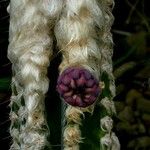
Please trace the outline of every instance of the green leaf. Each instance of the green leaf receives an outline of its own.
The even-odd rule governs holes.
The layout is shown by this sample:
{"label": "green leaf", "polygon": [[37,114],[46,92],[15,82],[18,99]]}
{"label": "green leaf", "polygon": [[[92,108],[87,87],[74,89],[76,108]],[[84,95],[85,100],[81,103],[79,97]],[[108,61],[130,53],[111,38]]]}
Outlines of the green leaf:
{"label": "green leaf", "polygon": [[0,78],[0,91],[6,91],[10,89],[11,79],[11,77],[6,77],[4,78]]}

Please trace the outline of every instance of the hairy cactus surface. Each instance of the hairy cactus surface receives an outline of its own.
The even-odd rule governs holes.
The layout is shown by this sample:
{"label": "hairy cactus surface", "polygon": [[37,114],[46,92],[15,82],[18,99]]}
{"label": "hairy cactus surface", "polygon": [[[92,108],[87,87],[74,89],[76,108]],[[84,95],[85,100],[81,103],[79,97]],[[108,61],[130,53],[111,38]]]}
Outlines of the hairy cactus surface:
{"label": "hairy cactus surface", "polygon": [[54,23],[61,8],[60,1],[55,0],[51,1],[44,0],[35,1],[37,0],[11,0],[8,9],[10,16],[9,41],[8,53],[8,57],[12,63],[12,69],[13,73],[12,82],[12,93],[10,106],[11,108],[10,117],[11,121],[10,132],[13,142],[10,149],[15,150],[25,149],[32,150],[43,150],[46,146],[50,148],[49,143],[47,140],[47,136],[49,135],[49,131],[45,117],[45,109],[44,102],[45,94],[48,90],[49,82],[47,75],[47,68],[49,65],[52,54],[53,35],[52,30]]}
{"label": "hairy cactus surface", "polygon": [[62,129],[63,133],[62,140],[62,149],[67,150],[79,150],[84,140],[81,129],[82,123],[86,112],[93,113],[95,108],[100,107],[99,116],[100,121],[99,138],[100,149],[105,150],[119,150],[120,148],[119,141],[114,132],[112,132],[113,124],[112,115],[115,114],[115,108],[112,100],[115,95],[115,91],[114,78],[112,72],[112,54],[113,44],[112,35],[110,31],[114,19],[111,11],[114,5],[114,0],[38,0],[11,0],[8,10],[10,14],[9,45],[8,50],[8,57],[12,63],[12,69],[13,73],[12,82],[12,93],[10,106],[11,108],[10,117],[11,121],[10,132],[13,139],[12,145],[10,149],[35,150],[51,149],[49,142],[47,138],[49,134],[49,130],[45,116],[45,108],[44,103],[45,95],[48,90],[49,84],[49,80],[47,76],[47,69],[53,55],[53,39],[56,39],[58,48],[62,55],[62,61],[59,67],[59,75],[57,85],[57,91],[59,92],[61,99],[65,100],[62,105]]}

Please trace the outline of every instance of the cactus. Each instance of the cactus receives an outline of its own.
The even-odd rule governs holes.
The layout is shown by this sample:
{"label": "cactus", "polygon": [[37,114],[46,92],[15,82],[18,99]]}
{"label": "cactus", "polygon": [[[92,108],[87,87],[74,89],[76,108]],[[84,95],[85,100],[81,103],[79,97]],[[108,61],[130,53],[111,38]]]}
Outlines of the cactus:
{"label": "cactus", "polygon": [[115,95],[115,91],[114,78],[112,72],[112,56],[113,42],[110,30],[114,19],[111,13],[114,4],[114,0],[38,0],[11,0],[8,10],[10,14],[9,43],[8,52],[8,57],[12,63],[12,69],[13,73],[12,82],[12,93],[10,106],[11,108],[10,117],[11,121],[10,132],[13,139],[12,145],[10,149],[23,149],[34,150],[51,149],[49,142],[47,138],[49,134],[49,129],[45,117],[45,108],[44,103],[45,95],[48,89],[49,81],[47,75],[47,69],[53,55],[53,39],[55,36],[59,50],[62,54],[62,61],[59,67],[59,75],[57,85],[57,89],[63,102],[62,107],[62,121],[62,149],[67,150],[79,150],[81,144],[85,141],[81,131],[82,119],[87,111],[88,112],[92,113],[97,106],[101,108],[100,115],[100,137],[100,149],[105,150],[119,150],[120,148],[119,141],[114,132],[112,132],[113,124],[112,115],[115,114],[115,108],[112,100]]}

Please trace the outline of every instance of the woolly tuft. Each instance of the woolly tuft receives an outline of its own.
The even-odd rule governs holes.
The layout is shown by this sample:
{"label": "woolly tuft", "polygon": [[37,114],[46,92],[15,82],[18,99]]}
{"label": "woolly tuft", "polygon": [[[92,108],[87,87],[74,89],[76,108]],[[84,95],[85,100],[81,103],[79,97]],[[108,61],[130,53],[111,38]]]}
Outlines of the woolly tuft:
{"label": "woolly tuft", "polygon": [[[105,109],[104,115],[108,113],[108,117],[101,118],[102,126],[101,124],[101,129],[106,136],[109,130],[109,135],[111,135],[112,123],[112,119],[110,118],[115,111],[115,108],[112,100],[115,95],[115,91],[114,78],[112,72],[112,53],[113,43],[112,36],[110,30],[114,19],[112,15],[111,11],[114,5],[114,1],[112,0],[66,0],[63,9],[59,22],[55,25],[55,32],[57,43],[63,58],[59,68],[61,76],[66,69],[75,67],[78,68],[83,68],[87,70],[99,81],[101,81],[101,77],[105,75],[108,81],[102,81],[105,85],[110,85],[103,88],[107,90],[108,95],[104,95],[103,99],[96,102],[100,102]],[[68,141],[64,143],[64,147],[71,147],[73,150],[75,146],[77,150],[79,149],[79,142],[73,143],[71,139],[68,139]],[[66,115],[66,120],[67,122],[65,128],[72,126],[72,127],[76,127],[76,124],[82,124],[80,123],[70,123],[71,117],[68,123]],[[110,142],[110,147],[106,147],[108,150],[115,145],[119,145],[119,141],[114,139],[114,142]],[[66,139],[66,136],[71,134],[66,132],[70,132],[70,130],[66,130],[63,138]],[[78,121],[80,116],[75,113],[72,116],[72,121],[74,118],[74,116],[78,116]],[[81,138],[77,136],[75,141],[80,141]],[[83,111],[83,109],[73,107],[72,109],[78,109]],[[64,93],[59,88],[59,92],[63,95]],[[117,146],[115,150],[119,150],[119,146]],[[109,141],[109,137],[105,139]],[[91,108],[94,108],[92,104]],[[74,130],[79,133],[76,129]],[[64,90],[64,88],[60,87]],[[99,142],[103,145],[103,143]],[[104,148],[103,146],[100,147]]]}
{"label": "woolly tuft", "polygon": [[62,1],[60,0],[11,0],[8,10],[10,14],[9,41],[8,53],[8,57],[12,63],[12,70],[13,74],[12,81],[12,93],[10,106],[11,108],[10,116],[11,124],[10,129],[10,133],[12,137],[12,144],[10,149],[15,150],[42,150],[47,147],[50,148],[50,144],[47,140],[48,134],[49,136],[49,131],[45,117],[45,108],[44,104],[45,94],[48,91],[49,81],[47,77],[47,69],[49,65],[52,54],[52,50],[53,38],[52,30],[59,13],[60,13],[62,5]]}

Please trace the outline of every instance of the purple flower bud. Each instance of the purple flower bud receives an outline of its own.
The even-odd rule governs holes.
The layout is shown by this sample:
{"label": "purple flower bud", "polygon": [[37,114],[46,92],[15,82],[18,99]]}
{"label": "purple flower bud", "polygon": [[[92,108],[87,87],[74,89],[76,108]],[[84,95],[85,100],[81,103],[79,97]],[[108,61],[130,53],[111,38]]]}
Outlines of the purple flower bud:
{"label": "purple flower bud", "polygon": [[70,85],[73,90],[74,88],[75,90],[76,86],[75,82],[72,78],[71,81]]}
{"label": "purple flower bud", "polygon": [[83,68],[78,68],[74,67],[76,68],[69,68],[67,69],[59,76],[57,84],[57,90],[60,94],[61,96],[66,102],[67,103],[73,106],[84,107],[86,107],[93,104],[96,100],[96,99],[100,92],[100,88],[98,83],[99,83],[97,79],[87,70]]}
{"label": "purple flower bud", "polygon": [[86,81],[83,75],[78,79],[76,80],[77,86],[80,87],[85,86],[83,85],[87,82]]}
{"label": "purple flower bud", "polygon": [[88,87],[92,87],[94,84],[95,83],[94,80],[90,79],[86,82],[86,86]]}
{"label": "purple flower bud", "polygon": [[91,72],[90,74],[87,70],[83,72],[86,79],[89,80],[91,77]]}
{"label": "purple flower bud", "polygon": [[68,91],[70,89],[68,87],[62,84],[61,84],[57,87],[64,92]]}
{"label": "purple flower bud", "polygon": [[78,79],[80,76],[79,69],[77,69],[73,71],[72,72],[71,74],[74,79]]}
{"label": "purple flower bud", "polygon": [[65,75],[63,79],[61,78],[63,83],[66,85],[69,85],[71,81],[71,78],[67,75]]}
{"label": "purple flower bud", "polygon": [[73,94],[73,90],[65,93],[64,94],[63,96],[66,97],[71,97]]}

